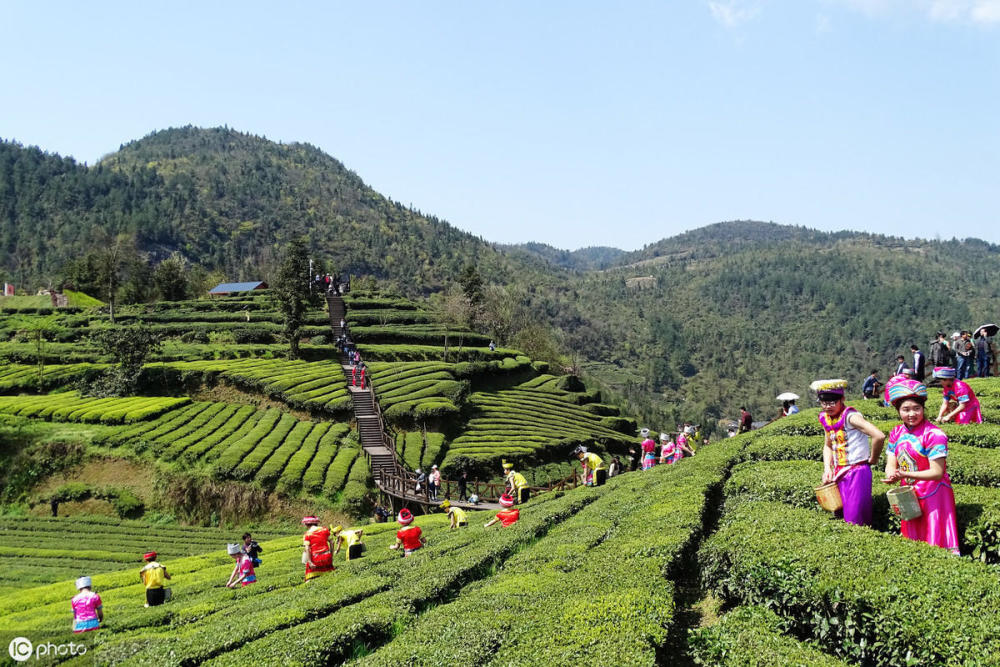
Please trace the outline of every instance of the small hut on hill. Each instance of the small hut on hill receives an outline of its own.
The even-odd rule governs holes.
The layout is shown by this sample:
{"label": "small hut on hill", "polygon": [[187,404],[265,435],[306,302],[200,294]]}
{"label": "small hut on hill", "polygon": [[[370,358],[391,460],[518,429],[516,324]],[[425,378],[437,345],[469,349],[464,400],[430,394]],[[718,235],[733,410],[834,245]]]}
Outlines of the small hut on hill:
{"label": "small hut on hill", "polygon": [[248,282],[221,283],[208,292],[210,296],[224,296],[232,294],[254,291],[267,288],[267,284],[262,281],[252,281]]}

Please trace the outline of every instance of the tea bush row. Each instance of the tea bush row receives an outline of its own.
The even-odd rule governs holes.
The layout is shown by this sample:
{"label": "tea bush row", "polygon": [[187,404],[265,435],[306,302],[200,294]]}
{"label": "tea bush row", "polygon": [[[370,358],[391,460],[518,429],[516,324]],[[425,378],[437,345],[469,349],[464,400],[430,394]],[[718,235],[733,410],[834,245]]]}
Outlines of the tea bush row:
{"label": "tea bush row", "polygon": [[[177,562],[173,580],[174,602],[156,610],[137,609],[132,598],[141,597],[141,587],[129,580],[117,580],[114,575],[98,575],[94,581],[104,600],[109,625],[94,651],[99,662],[116,664],[130,660],[200,662],[215,657],[218,662],[241,662],[249,656],[270,664],[282,653],[290,652],[289,660],[344,660],[350,655],[338,653],[339,642],[329,641],[334,634],[347,634],[346,647],[383,626],[372,624],[371,610],[386,608],[395,622],[408,618],[412,609],[441,599],[470,581],[485,575],[519,546],[542,535],[549,526],[579,508],[586,498],[567,499],[548,512],[549,503],[539,503],[535,515],[522,520],[516,528],[484,537],[482,532],[447,533],[441,517],[424,517],[418,520],[427,529],[430,543],[425,552],[404,560],[385,548],[394,537],[391,531],[375,533],[366,539],[370,548],[364,559],[341,565],[339,571],[301,587],[300,538],[265,545],[266,564],[258,573],[268,583],[233,592],[218,588],[218,581],[227,576],[232,564],[220,554],[213,559],[188,559]],[[66,612],[46,606],[29,622],[36,627],[49,614]],[[434,554],[462,553],[462,558],[434,559]],[[123,610],[130,600],[132,609]]]}
{"label": "tea bush row", "polygon": [[700,555],[704,580],[726,603],[767,605],[784,618],[796,635],[812,637],[829,652],[848,661],[869,664],[992,664],[1000,660],[998,613],[1000,609],[1000,594],[990,566],[967,559],[958,559],[940,548],[836,521],[817,512],[772,502],[742,503],[723,516],[718,532],[706,541]]}
{"label": "tea bush row", "polygon": [[161,397],[95,398],[81,396],[77,391],[41,396],[14,396],[0,397],[0,413],[59,421],[76,421],[88,423],[128,424],[152,418],[189,402],[188,398]]}
{"label": "tea bush row", "polygon": [[[727,505],[744,502],[781,502],[793,506],[822,511],[816,500],[813,488],[821,483],[822,463],[814,461],[782,461],[772,462],[747,463],[736,467],[726,485]],[[1000,563],[1000,489],[957,484],[953,484],[961,552],[966,556],[988,563]],[[880,470],[873,471],[873,516],[875,529],[899,533],[899,520],[890,510],[885,492],[894,487],[879,482]]]}
{"label": "tea bush row", "polygon": [[[689,464],[614,478],[605,486],[583,491],[595,497],[592,503],[548,532],[544,538],[513,556],[496,575],[464,590],[452,603],[429,610],[389,644],[361,661],[366,665],[415,664],[523,664],[527,665],[584,664],[647,665],[660,662],[675,630],[675,581],[687,568],[685,556],[700,540],[707,499],[720,484],[736,445],[722,446]],[[441,641],[457,632],[470,641]]]}
{"label": "tea bush row", "polygon": [[800,641],[786,634],[786,623],[776,614],[764,606],[737,607],[725,614],[719,622],[714,625],[694,630],[689,639],[691,656],[695,664],[710,667],[741,667],[752,664],[756,667],[846,667],[848,663],[839,660],[824,653],[811,643]]}

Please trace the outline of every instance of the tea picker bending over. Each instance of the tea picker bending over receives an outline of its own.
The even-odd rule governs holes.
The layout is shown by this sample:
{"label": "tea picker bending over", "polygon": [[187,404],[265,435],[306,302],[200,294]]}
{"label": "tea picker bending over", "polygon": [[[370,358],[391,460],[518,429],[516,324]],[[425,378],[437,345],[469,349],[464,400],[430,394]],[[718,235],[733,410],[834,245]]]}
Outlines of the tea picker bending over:
{"label": "tea picker bending over", "polygon": [[233,588],[238,584],[244,587],[256,582],[256,576],[251,557],[244,552],[241,544],[227,544],[227,552],[235,561],[234,569],[226,585],[227,588]]}
{"label": "tea picker bending over", "polygon": [[951,367],[936,367],[933,372],[934,377],[941,381],[943,396],[942,404],[937,418],[937,422],[946,423],[950,421],[957,424],[982,423],[983,419],[980,403],[973,390],[966,382],[956,379],[956,370]]}
{"label": "tea picker bending over", "polygon": [[363,529],[359,528],[349,530],[345,530],[339,525],[332,529],[336,546],[334,551],[334,555],[338,554],[343,546],[346,546],[346,560],[349,561],[360,557],[364,548],[361,539],[363,535]]}
{"label": "tea picker bending over", "polygon": [[409,556],[426,545],[426,541],[419,526],[410,526],[414,519],[413,515],[409,510],[404,508],[398,514],[397,521],[402,527],[396,534],[396,542],[388,548],[396,551],[402,546],[404,553],[404,557]]}
{"label": "tea picker bending over", "polygon": [[603,485],[606,480],[606,471],[603,461],[599,455],[587,451],[586,447],[581,445],[576,447],[573,452],[582,465],[584,481],[586,486],[598,486]]}
{"label": "tea picker bending over", "polygon": [[166,599],[165,581],[171,578],[165,567],[156,561],[157,555],[156,551],[146,552],[143,557],[146,564],[140,571],[140,579],[144,585],[146,600],[145,607],[162,605]]}
{"label": "tea picker bending over", "polygon": [[498,502],[504,509],[498,512],[495,517],[483,525],[486,529],[499,522],[502,527],[508,527],[519,521],[519,509],[514,507],[514,501],[508,494],[502,494]]}
{"label": "tea picker bending over", "polygon": [[521,504],[525,502],[529,499],[530,493],[527,480],[523,475],[515,470],[513,464],[503,460],[502,465],[505,477],[505,485],[508,493],[513,496],[517,504]]}
{"label": "tea picker bending over", "polygon": [[450,501],[446,500],[441,503],[440,507],[445,510],[449,518],[450,530],[468,526],[468,520],[466,512],[462,509],[451,505]]}
{"label": "tea picker bending over", "polygon": [[877,464],[886,436],[868,421],[854,408],[845,406],[844,397],[847,384],[843,379],[831,380],[818,380],[810,385],[811,389],[817,392],[820,408],[819,421],[824,430],[823,459],[824,463],[823,484],[836,482],[843,502],[842,516],[846,522],[858,525],[872,526],[872,475],[870,466]]}

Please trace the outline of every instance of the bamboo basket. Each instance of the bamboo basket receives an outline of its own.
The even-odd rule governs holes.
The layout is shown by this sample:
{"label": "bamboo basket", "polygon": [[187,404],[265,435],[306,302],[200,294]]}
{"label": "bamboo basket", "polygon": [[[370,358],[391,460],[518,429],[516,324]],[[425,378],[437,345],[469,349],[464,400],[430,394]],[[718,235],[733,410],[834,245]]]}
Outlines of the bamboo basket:
{"label": "bamboo basket", "polygon": [[822,508],[828,511],[833,512],[842,509],[843,505],[841,496],[836,482],[832,482],[816,487],[815,488],[816,498]]}

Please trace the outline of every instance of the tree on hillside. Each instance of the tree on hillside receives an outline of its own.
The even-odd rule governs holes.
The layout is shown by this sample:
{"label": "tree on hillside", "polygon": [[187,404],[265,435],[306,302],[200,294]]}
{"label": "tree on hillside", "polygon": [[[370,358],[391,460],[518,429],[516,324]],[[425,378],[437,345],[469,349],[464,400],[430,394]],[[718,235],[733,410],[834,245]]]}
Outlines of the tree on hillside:
{"label": "tree on hillside", "polygon": [[[75,289],[90,294],[98,294],[104,297],[108,304],[111,322],[115,322],[115,310],[119,297],[119,291],[131,267],[131,274],[136,274],[141,262],[136,249],[134,236],[124,234],[112,235],[105,234],[98,249],[70,262],[64,270],[65,278],[64,283],[72,285]],[[141,291],[141,287],[137,283],[135,292]],[[140,276],[137,282],[142,281]]]}
{"label": "tree on hillside", "polygon": [[483,301],[483,279],[474,265],[470,264],[465,266],[459,278],[459,283],[466,299],[470,307],[468,314],[467,326],[473,326],[475,320]]}
{"label": "tree on hillside", "polygon": [[[561,352],[557,332],[551,328],[537,322],[532,322],[517,332],[508,343],[524,353],[535,361],[543,361],[549,363],[553,373],[559,374],[566,370],[568,361]],[[577,371],[574,367],[573,372]]]}
{"label": "tree on hillside", "polygon": [[187,264],[181,255],[175,253],[160,263],[153,272],[153,282],[160,298],[167,301],[176,301],[185,299],[188,295]]}
{"label": "tree on hillside", "polygon": [[[444,361],[447,361],[449,352],[449,338],[452,332],[456,330],[461,333],[464,329],[470,317],[471,306],[465,294],[455,285],[446,292],[433,295],[430,301],[431,308],[435,318],[444,328]],[[459,343],[459,348],[463,347],[464,339],[460,336]]]}
{"label": "tree on hillside", "polygon": [[515,288],[492,284],[483,289],[480,317],[482,323],[499,344],[506,345],[520,327],[524,318],[522,305],[524,301],[523,295]]}
{"label": "tree on hillside", "polygon": [[[320,304],[321,296],[310,290],[309,260],[305,244],[302,239],[295,239],[285,247],[273,279],[270,284],[272,298],[282,315],[284,327],[283,332],[289,344],[289,359],[299,359],[299,332],[309,307]],[[321,269],[314,266],[314,270],[321,273]]]}
{"label": "tree on hillside", "polygon": [[36,354],[38,387],[41,388],[44,365],[44,358],[43,354],[45,342],[66,329],[60,324],[58,314],[44,317],[17,316],[8,323],[8,328],[20,334],[25,335],[31,340],[35,347]]}
{"label": "tree on hillside", "polygon": [[161,347],[161,338],[144,324],[140,323],[136,325],[104,328],[91,337],[102,354],[110,355],[115,365],[93,381],[82,386],[81,390],[88,394],[101,397],[124,396],[136,394],[143,365],[150,355]]}

